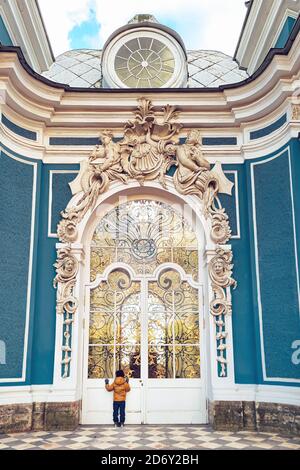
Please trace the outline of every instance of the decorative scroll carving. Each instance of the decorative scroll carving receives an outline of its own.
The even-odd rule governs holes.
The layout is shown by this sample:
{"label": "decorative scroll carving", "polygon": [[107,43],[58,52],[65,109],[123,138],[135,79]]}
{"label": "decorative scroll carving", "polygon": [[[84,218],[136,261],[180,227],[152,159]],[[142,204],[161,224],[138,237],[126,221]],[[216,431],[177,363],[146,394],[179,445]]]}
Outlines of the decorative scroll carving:
{"label": "decorative scroll carving", "polygon": [[54,287],[57,288],[57,297],[56,312],[63,315],[63,328],[62,351],[62,376],[65,378],[69,376],[70,368],[70,363],[72,354],[71,341],[73,317],[77,309],[78,302],[74,295],[74,289],[79,266],[76,258],[71,253],[70,248],[63,248],[58,250],[57,255],[57,260],[54,266],[56,269],[56,275],[53,282]]}
{"label": "decorative scroll carving", "polygon": [[[172,106],[168,105],[156,113],[150,101],[142,98],[136,111],[134,120],[127,122],[124,127],[124,137],[118,142],[114,142],[112,132],[108,130],[102,132],[101,137],[102,144],[95,147],[87,161],[83,162],[77,178],[70,184],[76,203],[62,212],[62,219],[58,225],[57,234],[62,243],[73,243],[77,238],[77,227],[87,213],[95,208],[98,197],[108,189],[112,181],[119,180],[125,184],[132,178],[142,185],[149,180],[158,180],[162,186],[166,187],[166,175],[171,167],[175,167],[174,184],[178,192],[185,195],[197,195],[202,202],[202,209],[204,216],[211,221],[211,240],[218,245],[224,244],[230,239],[231,233],[228,217],[218,198],[218,193],[231,194],[233,185],[226,177],[219,162],[211,169],[210,164],[203,156],[201,148],[201,137],[199,131],[194,129],[189,132],[184,144],[180,143],[179,132],[183,125],[176,122],[178,111]],[[58,285],[57,311],[64,314],[64,366],[64,376],[68,376],[69,370],[67,363],[71,361],[70,328],[77,305],[77,301],[73,296],[75,277],[65,282],[58,281],[61,268],[60,261],[69,255],[60,252],[56,265],[57,273],[55,280]],[[220,322],[229,309],[223,287],[218,291],[215,283],[215,301],[223,313],[216,314],[216,307],[211,306],[211,311],[216,317],[216,321]],[[225,348],[225,338],[221,338],[224,329],[219,329],[218,352]],[[218,361],[225,363],[222,367],[222,375],[224,375],[226,360],[224,353],[220,352]]]}
{"label": "decorative scroll carving", "polygon": [[218,375],[221,377],[227,377],[227,364],[226,351],[227,347],[226,342],[227,334],[226,329],[225,316],[232,313],[230,294],[229,288],[231,287],[236,288],[236,282],[232,277],[232,270],[233,266],[232,261],[233,256],[231,250],[226,250],[218,248],[215,255],[210,262],[209,267],[209,273],[214,297],[210,304],[210,311],[213,316],[216,327],[217,357],[218,365]]}

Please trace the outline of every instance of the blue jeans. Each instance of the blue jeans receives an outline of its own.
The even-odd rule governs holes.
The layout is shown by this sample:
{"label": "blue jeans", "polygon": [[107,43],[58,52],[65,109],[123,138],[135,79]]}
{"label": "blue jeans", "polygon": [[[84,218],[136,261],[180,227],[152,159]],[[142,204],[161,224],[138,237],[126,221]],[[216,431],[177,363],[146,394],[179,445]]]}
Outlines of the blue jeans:
{"label": "blue jeans", "polygon": [[[125,406],[126,402],[124,401],[114,401],[113,404],[113,419],[114,423],[119,423],[123,424],[125,421]],[[120,419],[119,417],[120,414]]]}

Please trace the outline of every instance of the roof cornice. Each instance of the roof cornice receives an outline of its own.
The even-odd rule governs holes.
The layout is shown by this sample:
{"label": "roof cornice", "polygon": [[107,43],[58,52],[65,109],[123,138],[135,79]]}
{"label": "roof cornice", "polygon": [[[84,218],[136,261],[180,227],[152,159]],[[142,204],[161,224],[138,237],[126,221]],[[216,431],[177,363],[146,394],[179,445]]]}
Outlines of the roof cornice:
{"label": "roof cornice", "polygon": [[84,88],[71,87],[67,85],[54,82],[39,74],[33,70],[26,60],[20,47],[10,46],[4,46],[0,45],[0,54],[16,54],[20,63],[23,68],[30,76],[38,81],[42,84],[52,88],[68,92],[69,91],[73,93],[84,93],[104,95],[107,94],[137,94],[141,95],[146,94],[163,94],[167,93],[172,94],[184,93],[189,94],[207,94],[229,90],[233,90],[250,84],[259,78],[268,68],[276,58],[285,57],[290,53],[294,43],[299,36],[300,28],[300,16],[299,16],[288,41],[286,45],[283,49],[271,49],[267,55],[264,61],[254,74],[242,81],[237,83],[222,85],[217,88],[175,88],[167,89],[163,88],[149,89],[126,89]]}
{"label": "roof cornice", "polygon": [[162,89],[80,89],[54,83],[34,72],[25,60],[20,48],[12,47],[0,47],[0,106],[3,113],[9,113],[8,117],[17,124],[23,123],[23,127],[30,129],[53,127],[62,128],[100,129],[108,126],[116,129],[121,128],[126,121],[130,119],[138,98],[144,96],[152,101],[156,111],[166,104],[175,105],[179,108],[181,121],[184,127],[235,128],[261,120],[276,119],[278,112],[294,94],[297,81],[300,77],[300,19],[285,49],[269,51],[268,59],[253,76],[237,84],[223,86],[219,88]]}
{"label": "roof cornice", "polygon": [[269,51],[276,43],[276,39],[279,35],[282,29],[285,19],[290,16],[296,19],[299,14],[300,0],[252,0],[248,8],[247,12],[234,56],[234,58],[239,64],[241,68],[247,70],[250,75],[253,74],[264,61]]}

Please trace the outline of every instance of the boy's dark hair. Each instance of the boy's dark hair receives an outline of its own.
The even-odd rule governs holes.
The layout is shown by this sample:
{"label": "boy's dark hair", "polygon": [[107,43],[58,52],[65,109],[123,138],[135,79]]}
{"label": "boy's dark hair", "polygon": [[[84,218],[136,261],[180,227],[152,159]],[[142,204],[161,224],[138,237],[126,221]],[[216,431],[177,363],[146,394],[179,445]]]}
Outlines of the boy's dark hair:
{"label": "boy's dark hair", "polygon": [[123,370],[120,370],[116,371],[116,377],[124,377],[125,375]]}

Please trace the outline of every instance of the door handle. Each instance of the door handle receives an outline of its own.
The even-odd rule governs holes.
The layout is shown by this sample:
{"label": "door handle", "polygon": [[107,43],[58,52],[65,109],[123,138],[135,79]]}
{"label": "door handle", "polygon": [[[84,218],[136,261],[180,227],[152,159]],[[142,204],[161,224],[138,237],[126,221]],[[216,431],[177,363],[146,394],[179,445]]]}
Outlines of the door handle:
{"label": "door handle", "polygon": [[140,379],[139,381],[142,387],[143,387],[143,381]]}

